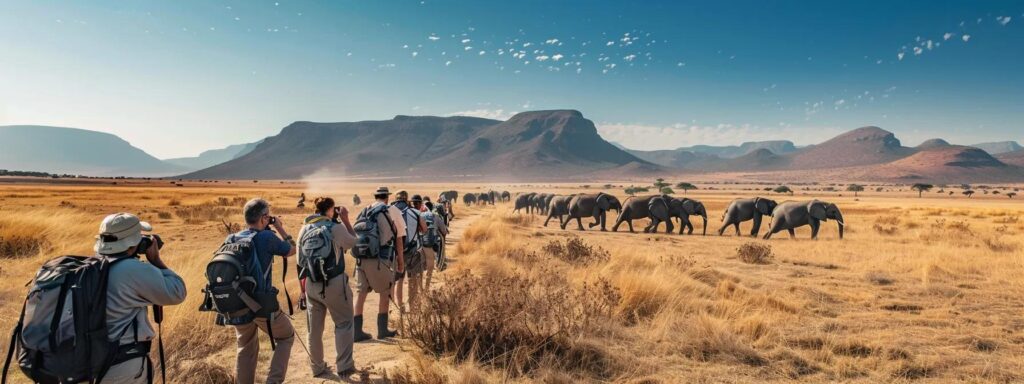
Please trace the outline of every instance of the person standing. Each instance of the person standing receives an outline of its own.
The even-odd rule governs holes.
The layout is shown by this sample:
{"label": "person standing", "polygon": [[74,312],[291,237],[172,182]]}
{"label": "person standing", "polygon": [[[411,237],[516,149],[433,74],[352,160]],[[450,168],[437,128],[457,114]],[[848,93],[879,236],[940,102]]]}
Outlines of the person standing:
{"label": "person standing", "polygon": [[[432,278],[432,274],[436,267],[436,259],[448,233],[448,229],[442,217],[434,211],[434,205],[430,202],[417,202],[414,198],[414,207],[422,210],[421,216],[427,228],[423,236],[423,245],[422,249],[425,278],[417,277],[417,285],[425,291],[429,289]],[[413,295],[410,291],[410,300]]]}
{"label": "person standing", "polygon": [[[402,219],[406,227],[404,250],[405,260],[405,268],[401,273],[396,273],[394,286],[396,303],[398,304],[400,311],[404,311],[404,299],[403,295],[405,278],[407,274],[418,274],[422,272],[423,268],[423,262],[421,250],[420,235],[425,232],[426,226],[417,209],[413,207],[409,200],[409,194],[405,191],[399,191],[396,195],[396,201],[392,204],[401,211]],[[422,201],[419,195],[414,195],[414,198]],[[410,284],[410,292],[412,287]]]}
{"label": "person standing", "polygon": [[[154,240],[144,244],[149,246],[144,250],[137,249],[143,237],[141,231],[152,231],[152,226],[129,213],[120,213],[107,216],[100,225],[99,235],[94,248],[98,255],[111,261],[107,288],[107,327],[109,340],[119,342],[118,356],[103,378],[101,382],[116,384],[145,383],[152,372],[152,364],[149,360],[148,353],[155,333],[147,314],[149,306],[179,305],[186,299],[186,288],[183,280],[164,263],[161,257],[159,241]],[[148,263],[142,262],[138,256],[143,251]]]}
{"label": "person standing", "polygon": [[334,333],[336,352],[335,366],[337,374],[343,378],[355,372],[353,356],[353,295],[345,269],[344,251],[352,248],[356,241],[355,233],[349,220],[349,211],[344,207],[337,207],[331,197],[319,197],[314,200],[316,212],[304,220],[304,225],[299,233],[299,266],[305,297],[308,301],[307,317],[308,323],[308,339],[313,377],[319,377],[330,368],[324,360],[324,347],[323,338],[326,316],[329,312],[334,325]]}
{"label": "person standing", "polygon": [[388,329],[388,313],[395,273],[405,272],[404,248],[406,228],[400,210],[388,204],[391,193],[387,187],[381,186],[374,193],[375,201],[361,211],[354,229],[359,233],[361,222],[372,222],[377,233],[373,234],[377,239],[378,252],[384,253],[377,257],[365,257],[357,259],[356,275],[358,292],[355,309],[354,322],[354,342],[370,340],[371,336],[362,330],[365,301],[371,291],[379,293],[378,314],[377,318],[378,340],[393,337],[398,333]]}
{"label": "person standing", "polygon": [[[288,363],[295,337],[293,327],[289,319],[283,311],[278,310],[268,318],[257,317],[248,323],[233,325],[237,338],[236,383],[243,384],[254,384],[259,351],[258,330],[268,334],[276,345],[271,359],[269,372],[266,380],[268,384],[284,383],[287,371]],[[270,205],[265,199],[255,198],[246,203],[243,209],[245,220],[249,228],[238,233],[229,235],[225,242],[234,242],[240,238],[250,238],[255,247],[256,259],[262,272],[255,276],[262,281],[258,285],[273,294],[277,292],[270,279],[274,256],[290,257],[296,253],[292,237],[288,235],[280,218],[271,215]],[[269,228],[275,228],[277,233]]]}

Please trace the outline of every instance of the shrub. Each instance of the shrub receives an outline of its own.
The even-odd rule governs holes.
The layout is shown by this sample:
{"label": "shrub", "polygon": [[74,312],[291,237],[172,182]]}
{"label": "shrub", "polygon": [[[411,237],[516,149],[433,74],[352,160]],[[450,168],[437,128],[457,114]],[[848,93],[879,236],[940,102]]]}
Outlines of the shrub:
{"label": "shrub", "polygon": [[769,264],[774,257],[770,246],[765,244],[761,244],[753,242],[748,242],[741,245],[737,250],[737,255],[741,261],[750,264]]}
{"label": "shrub", "polygon": [[591,246],[583,242],[581,238],[574,236],[567,238],[564,244],[554,239],[543,247],[543,251],[549,255],[571,264],[578,265],[591,265],[605,263],[610,259],[610,254],[602,248]]}
{"label": "shrub", "polygon": [[169,200],[167,204],[169,206],[179,206],[181,205],[181,201],[175,198],[173,198]]}
{"label": "shrub", "polygon": [[446,284],[421,297],[420,310],[407,314],[402,328],[404,334],[416,345],[428,353],[453,357],[460,362],[469,360],[500,368],[514,374],[525,374],[540,368],[542,364],[564,369],[582,370],[599,377],[607,377],[615,362],[606,355],[606,351],[582,341],[581,336],[598,334],[610,322],[619,299],[618,291],[607,281],[602,279],[579,288],[573,287],[556,272],[542,266],[527,274],[475,276],[467,272],[447,280]]}

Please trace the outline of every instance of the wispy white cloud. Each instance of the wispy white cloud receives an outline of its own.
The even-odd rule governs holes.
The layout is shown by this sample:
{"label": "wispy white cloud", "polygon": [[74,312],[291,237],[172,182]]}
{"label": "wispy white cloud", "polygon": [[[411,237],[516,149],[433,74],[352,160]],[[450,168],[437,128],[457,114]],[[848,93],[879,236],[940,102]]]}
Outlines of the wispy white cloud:
{"label": "wispy white cloud", "polygon": [[473,110],[459,111],[446,114],[444,116],[464,116],[484,118],[499,120],[507,120],[518,112],[514,111],[507,111],[503,109],[477,109]]}
{"label": "wispy white cloud", "polygon": [[784,123],[779,126],[763,127],[747,124],[739,125],[727,124],[707,125],[679,123],[668,125],[656,125],[621,123],[601,123],[596,125],[603,139],[623,144],[626,148],[644,150],[670,149],[701,144],[708,145],[738,145],[745,141],[784,140],[793,140],[799,145],[818,143],[833,137],[844,131],[837,127],[796,127]]}
{"label": "wispy white cloud", "polygon": [[1009,16],[1000,16],[996,18],[996,19],[998,23],[1005,26],[1006,25],[1011,21],[1011,17]]}

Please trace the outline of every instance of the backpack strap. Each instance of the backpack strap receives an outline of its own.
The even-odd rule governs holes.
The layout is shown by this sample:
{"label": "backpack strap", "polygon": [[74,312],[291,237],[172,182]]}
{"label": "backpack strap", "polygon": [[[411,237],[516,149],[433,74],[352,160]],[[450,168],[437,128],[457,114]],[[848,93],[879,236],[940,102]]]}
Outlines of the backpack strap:
{"label": "backpack strap", "polygon": [[7,384],[7,377],[14,353],[22,332],[26,306],[27,304],[27,298],[24,302],[18,322],[11,335],[10,343],[3,367],[2,373],[0,373],[0,383]]}
{"label": "backpack strap", "polygon": [[[163,308],[164,307],[157,305],[152,306],[153,312],[153,316],[158,328],[158,352],[161,374],[161,383],[166,384],[166,364],[164,344],[163,345],[162,334]],[[152,377],[150,377],[150,382],[152,382]]]}

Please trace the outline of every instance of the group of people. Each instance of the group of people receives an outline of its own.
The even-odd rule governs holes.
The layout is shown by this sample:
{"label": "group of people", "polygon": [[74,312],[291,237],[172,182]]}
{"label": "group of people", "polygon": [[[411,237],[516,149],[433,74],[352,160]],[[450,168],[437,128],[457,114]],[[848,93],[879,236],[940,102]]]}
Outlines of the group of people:
{"label": "group of people", "polygon": [[[396,337],[397,332],[388,328],[390,304],[395,304],[401,311],[419,311],[420,296],[428,290],[435,270],[444,268],[444,241],[448,233],[449,201],[430,202],[430,198],[399,191],[393,195],[386,186],[373,192],[374,201],[361,210],[353,223],[347,210],[328,196],[314,199],[314,212],[304,219],[296,237],[292,237],[279,216],[273,216],[269,202],[258,198],[248,201],[243,208],[246,229],[228,236],[207,267],[202,311],[216,312],[216,323],[234,328],[237,342],[236,383],[255,383],[259,350],[258,331],[268,334],[273,351],[266,383],[284,383],[295,334],[290,318],[278,305],[278,290],[271,280],[274,257],[296,257],[302,293],[298,307],[306,309],[311,373],[315,378],[335,373],[343,378],[356,373],[352,344],[373,339],[364,329],[364,307],[370,292],[379,294],[376,322],[376,339]],[[79,377],[46,360],[58,358],[55,349],[33,344],[39,330],[31,293],[21,316],[4,373],[18,344],[18,365],[34,381],[85,379],[113,383],[144,383],[153,381],[153,365],[149,359],[150,345],[157,335],[148,317],[148,308],[182,303],[186,296],[185,282],[160,259],[161,241],[145,241],[158,237],[142,234],[153,227],[129,213],[118,213],[103,219],[95,247],[98,262],[106,280],[106,328],[111,346],[109,365],[91,369],[85,364]],[[333,366],[325,362],[323,335],[328,313],[333,323],[336,354]],[[346,251],[355,259],[356,295],[352,292],[345,263]],[[46,284],[44,271],[58,260],[54,259],[39,270],[32,292]]]}

